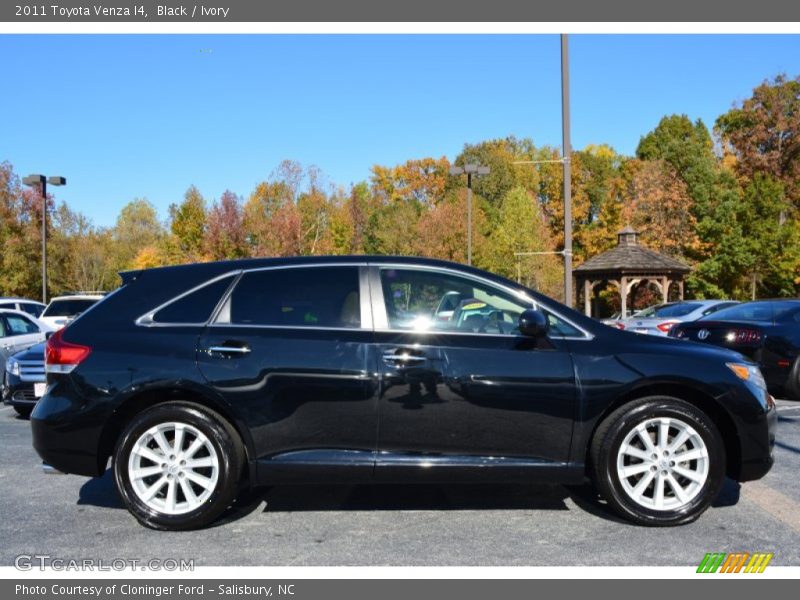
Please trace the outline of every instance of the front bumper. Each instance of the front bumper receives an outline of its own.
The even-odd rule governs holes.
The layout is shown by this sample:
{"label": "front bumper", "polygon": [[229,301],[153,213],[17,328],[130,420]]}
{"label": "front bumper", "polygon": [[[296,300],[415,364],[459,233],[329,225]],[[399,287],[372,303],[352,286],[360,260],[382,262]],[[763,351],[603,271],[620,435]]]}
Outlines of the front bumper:
{"label": "front bumper", "polygon": [[778,413],[773,399],[770,396],[763,420],[755,429],[753,435],[742,441],[742,460],[738,480],[742,482],[759,479],[765,476],[774,464],[774,449],[778,418]]}

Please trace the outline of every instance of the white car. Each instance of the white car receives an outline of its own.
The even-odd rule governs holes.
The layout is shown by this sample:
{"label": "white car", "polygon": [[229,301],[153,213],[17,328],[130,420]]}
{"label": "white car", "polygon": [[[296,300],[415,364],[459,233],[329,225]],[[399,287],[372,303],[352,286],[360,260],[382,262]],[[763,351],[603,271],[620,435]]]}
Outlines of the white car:
{"label": "white car", "polygon": [[37,318],[41,315],[46,306],[46,305],[40,302],[23,298],[9,297],[0,298],[0,309],[7,309],[23,311]]}
{"label": "white car", "polygon": [[78,316],[104,297],[105,293],[96,293],[81,293],[59,296],[51,299],[41,316],[40,320],[56,330],[62,328]]}
{"label": "white car", "polygon": [[5,309],[0,309],[0,382],[4,382],[5,366],[7,358],[14,354],[46,340],[48,336],[54,329],[24,311]]}

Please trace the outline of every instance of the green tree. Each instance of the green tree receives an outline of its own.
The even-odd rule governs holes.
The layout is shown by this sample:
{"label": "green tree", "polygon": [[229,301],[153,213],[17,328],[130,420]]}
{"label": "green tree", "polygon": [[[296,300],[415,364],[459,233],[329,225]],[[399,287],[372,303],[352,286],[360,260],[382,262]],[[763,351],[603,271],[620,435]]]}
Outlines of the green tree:
{"label": "green tree", "polygon": [[177,205],[170,205],[170,231],[173,238],[170,242],[171,250],[178,253],[177,259],[188,260],[201,260],[203,256],[203,248],[206,229],[206,202],[198,189],[192,185],[187,190],[181,203]]}
{"label": "green tree", "polygon": [[122,208],[111,233],[114,244],[114,257],[117,267],[121,270],[131,268],[134,258],[140,253],[143,248],[157,246],[165,234],[163,226],[159,221],[155,207],[145,199],[136,198]]}
{"label": "green tree", "polygon": [[523,187],[519,186],[508,191],[500,207],[499,220],[491,235],[487,259],[485,266],[497,273],[513,279],[517,279],[523,284],[553,295],[557,296],[561,272],[560,259],[555,255],[548,254],[519,257],[517,253],[540,252],[552,252],[554,248],[547,225],[544,223],[542,210],[536,198]]}

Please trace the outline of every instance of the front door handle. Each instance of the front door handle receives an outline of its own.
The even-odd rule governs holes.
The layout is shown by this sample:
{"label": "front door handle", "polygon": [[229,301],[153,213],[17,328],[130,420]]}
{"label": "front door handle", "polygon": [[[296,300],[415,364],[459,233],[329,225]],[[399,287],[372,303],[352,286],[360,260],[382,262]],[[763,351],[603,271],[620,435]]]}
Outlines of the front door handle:
{"label": "front door handle", "polygon": [[412,366],[419,366],[426,362],[427,358],[402,349],[386,351],[382,357],[385,364],[395,367]]}
{"label": "front door handle", "polygon": [[247,345],[242,346],[222,345],[209,346],[208,351],[209,353],[232,354],[242,354],[242,355],[250,353],[251,349]]}

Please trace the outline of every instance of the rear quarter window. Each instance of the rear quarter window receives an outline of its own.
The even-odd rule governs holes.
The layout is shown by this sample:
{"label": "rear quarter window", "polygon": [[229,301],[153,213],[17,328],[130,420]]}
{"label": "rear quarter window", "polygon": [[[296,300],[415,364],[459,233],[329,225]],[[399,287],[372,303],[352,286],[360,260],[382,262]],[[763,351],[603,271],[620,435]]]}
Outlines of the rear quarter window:
{"label": "rear quarter window", "polygon": [[234,279],[233,275],[205,284],[199,288],[171,302],[156,312],[152,318],[153,322],[164,324],[205,324],[211,317],[214,310]]}

